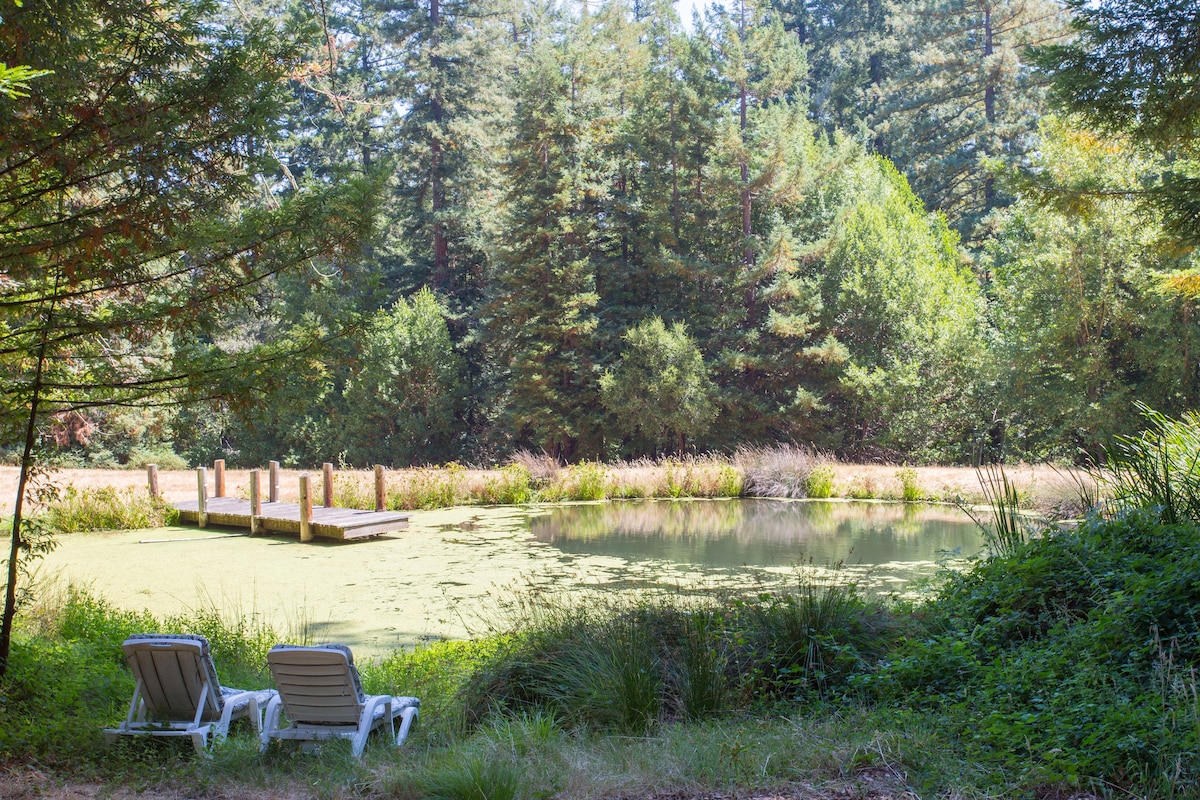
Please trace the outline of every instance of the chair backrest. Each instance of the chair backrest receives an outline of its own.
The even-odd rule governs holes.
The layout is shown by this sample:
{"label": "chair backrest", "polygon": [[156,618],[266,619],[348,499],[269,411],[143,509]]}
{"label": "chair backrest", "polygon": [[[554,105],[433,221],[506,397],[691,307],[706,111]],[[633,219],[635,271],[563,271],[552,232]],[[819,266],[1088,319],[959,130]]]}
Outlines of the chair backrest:
{"label": "chair backrest", "polygon": [[141,684],[141,693],[150,719],[190,720],[195,718],[203,694],[205,699],[201,719],[206,721],[219,719],[223,708],[222,693],[206,637],[194,634],[139,634],[129,637],[121,646],[134,676]]}
{"label": "chair backrest", "polygon": [[364,698],[359,678],[350,649],[345,645],[329,644],[314,646],[277,645],[268,652],[268,665],[288,718],[295,723],[321,725],[346,725],[358,723]]}

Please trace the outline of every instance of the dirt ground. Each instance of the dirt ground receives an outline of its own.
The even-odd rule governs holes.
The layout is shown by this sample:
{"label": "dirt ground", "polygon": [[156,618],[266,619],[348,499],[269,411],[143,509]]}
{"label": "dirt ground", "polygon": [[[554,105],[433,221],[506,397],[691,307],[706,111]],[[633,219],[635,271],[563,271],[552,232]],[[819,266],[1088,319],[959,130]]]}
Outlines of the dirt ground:
{"label": "dirt ground", "polygon": [[[93,783],[78,783],[56,779],[30,767],[13,767],[0,774],[0,800],[310,800],[331,795],[328,789],[321,791],[297,785],[276,789],[264,789],[233,784],[196,790],[185,787],[158,786],[139,789]],[[861,773],[848,780],[821,787],[799,784],[771,792],[733,794],[716,792],[682,793],[650,793],[642,795],[622,795],[611,800],[918,800],[918,796],[907,789],[898,774],[890,770],[876,770]],[[348,792],[357,798],[370,797],[371,793]]]}
{"label": "dirt ground", "polygon": [[[233,784],[196,790],[185,787],[156,786],[139,789],[92,783],[74,783],[54,779],[31,767],[13,767],[0,772],[0,800],[313,800],[342,795],[297,784],[278,789],[264,789]],[[819,786],[799,783],[771,791],[727,793],[709,791],[630,794],[615,796],[609,800],[919,800],[919,796],[907,787],[901,773],[897,769],[875,768]],[[1037,800],[1100,800],[1092,793],[1047,788],[1032,795]],[[360,788],[346,791],[345,796],[359,799],[375,797],[371,791],[362,792]]]}

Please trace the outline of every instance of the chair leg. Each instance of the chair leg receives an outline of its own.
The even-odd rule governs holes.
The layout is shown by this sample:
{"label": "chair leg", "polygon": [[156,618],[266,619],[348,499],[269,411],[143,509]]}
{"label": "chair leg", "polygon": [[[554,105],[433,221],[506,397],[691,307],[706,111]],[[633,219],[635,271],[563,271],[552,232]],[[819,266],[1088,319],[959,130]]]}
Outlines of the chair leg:
{"label": "chair leg", "polygon": [[419,716],[419,709],[415,706],[408,706],[402,710],[401,714],[402,720],[400,728],[395,740],[395,745],[398,746],[402,744],[406,738],[412,725]]}

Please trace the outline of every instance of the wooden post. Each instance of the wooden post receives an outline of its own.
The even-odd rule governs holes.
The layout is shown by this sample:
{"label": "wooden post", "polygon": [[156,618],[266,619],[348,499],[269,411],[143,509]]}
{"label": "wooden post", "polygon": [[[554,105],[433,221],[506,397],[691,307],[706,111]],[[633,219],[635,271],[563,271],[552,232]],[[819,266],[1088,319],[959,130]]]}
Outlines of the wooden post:
{"label": "wooden post", "polygon": [[198,527],[203,528],[207,527],[207,521],[206,502],[207,498],[206,483],[206,467],[197,467],[197,474],[198,496],[197,517]]}
{"label": "wooden post", "polygon": [[330,463],[324,463],[322,468],[323,496],[323,505],[327,508],[333,508],[333,465]]}
{"label": "wooden post", "polygon": [[313,538],[312,527],[312,496],[311,492],[309,475],[306,471],[300,475],[300,542],[311,542]]}
{"label": "wooden post", "polygon": [[225,459],[218,459],[214,461],[214,497],[221,498],[225,497]]}
{"label": "wooden post", "polygon": [[250,502],[251,508],[250,531],[251,536],[256,535],[261,532],[261,502],[260,479],[261,471],[258,469],[252,469],[250,473]]}
{"label": "wooden post", "polygon": [[374,465],[375,491],[375,511],[381,511],[385,510],[386,502],[386,491],[384,475],[384,467],[381,465]]}
{"label": "wooden post", "polygon": [[147,464],[147,473],[149,489],[149,493],[152,498],[159,498],[158,468],[156,464]]}
{"label": "wooden post", "polygon": [[274,503],[279,501],[279,476],[280,466],[278,461],[269,461],[269,468],[268,502]]}

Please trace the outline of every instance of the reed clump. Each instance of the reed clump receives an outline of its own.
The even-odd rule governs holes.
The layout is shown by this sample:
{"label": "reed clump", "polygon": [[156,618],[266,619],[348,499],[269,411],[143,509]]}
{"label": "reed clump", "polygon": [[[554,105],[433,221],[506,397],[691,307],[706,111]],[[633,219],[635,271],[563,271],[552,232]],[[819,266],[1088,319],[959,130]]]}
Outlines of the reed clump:
{"label": "reed clump", "polygon": [[[801,445],[787,444],[767,447],[756,446],[739,448],[731,460],[743,475],[744,493],[748,496],[790,498],[810,497],[810,488],[817,488],[821,491],[828,490],[826,497],[833,495],[832,476],[826,468],[831,468],[832,459],[812,448]],[[818,480],[812,481],[815,470],[818,474]]]}

